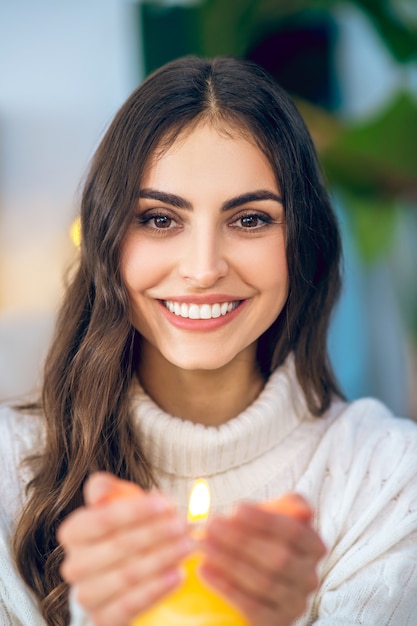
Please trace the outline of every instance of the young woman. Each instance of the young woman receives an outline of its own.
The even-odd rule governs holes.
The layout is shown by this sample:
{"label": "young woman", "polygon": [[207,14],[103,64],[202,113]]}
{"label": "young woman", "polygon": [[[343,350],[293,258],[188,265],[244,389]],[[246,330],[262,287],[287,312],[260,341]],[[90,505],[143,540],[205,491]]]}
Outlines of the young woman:
{"label": "young woman", "polygon": [[[387,624],[399,626],[417,624],[417,426],[409,420],[394,418],[384,406],[372,399],[345,403],[326,355],[326,332],[340,286],[340,243],[337,225],[323,184],[309,133],[289,97],[258,67],[241,60],[182,58],[156,71],[132,95],[114,119],[94,157],[81,204],[82,242],[80,264],[68,288],[47,362],[41,402],[18,411],[6,408],[1,411],[0,625],[75,624],[125,626],[181,583],[180,562],[192,549],[184,517],[193,480],[206,477],[211,487],[212,507],[204,544],[205,561],[200,576],[238,607],[252,626]],[[289,492],[298,493],[309,519],[299,521],[256,505]],[[107,501],[122,479],[136,483],[145,492],[133,498]]]}

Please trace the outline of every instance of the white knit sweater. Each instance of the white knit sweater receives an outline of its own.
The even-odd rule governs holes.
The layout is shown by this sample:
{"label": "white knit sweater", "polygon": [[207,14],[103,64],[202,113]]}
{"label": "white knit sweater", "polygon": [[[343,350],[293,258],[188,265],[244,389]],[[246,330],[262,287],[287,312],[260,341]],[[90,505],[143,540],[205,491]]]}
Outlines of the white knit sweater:
{"label": "white knit sweater", "polygon": [[[172,496],[181,511],[185,512],[192,483],[199,477],[208,478],[212,496],[212,513],[229,511],[236,502],[244,500],[260,501],[278,496],[288,491],[297,491],[308,499],[316,511],[315,524],[329,550],[320,567],[321,583],[305,615],[296,622],[297,626],[315,625],[320,626],[417,626],[417,425],[409,420],[393,417],[385,407],[375,400],[367,399],[348,404],[337,401],[323,418],[314,418],[308,411],[290,359],[285,366],[273,374],[259,398],[240,415],[219,428],[209,428],[167,416],[137,387],[132,397],[137,425],[142,435],[145,449],[154,467],[162,489]],[[31,597],[13,567],[9,552],[9,542],[15,519],[24,500],[23,488],[29,474],[19,468],[20,459],[40,440],[41,432],[37,420],[4,408],[0,412],[0,470],[2,478],[0,489],[0,626],[35,626],[44,624]],[[76,610],[73,619],[74,626],[89,623]],[[217,404],[213,398],[213,412]]]}

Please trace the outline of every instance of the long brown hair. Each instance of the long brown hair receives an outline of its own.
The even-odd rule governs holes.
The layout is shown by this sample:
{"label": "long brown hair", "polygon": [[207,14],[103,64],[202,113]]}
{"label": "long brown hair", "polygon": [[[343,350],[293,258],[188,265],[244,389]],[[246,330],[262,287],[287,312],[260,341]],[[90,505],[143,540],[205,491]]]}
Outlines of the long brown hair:
{"label": "long brown hair", "polygon": [[291,99],[261,68],[242,60],[226,57],[209,60],[187,57],[168,64],[151,75],[130,97],[117,114],[97,150],[85,183],[81,206],[82,242],[79,265],[69,285],[58,317],[55,335],[46,361],[43,391],[39,405],[45,420],[45,447],[30,459],[34,477],[28,488],[28,501],[18,523],[14,538],[15,556],[20,573],[39,600],[43,615],[48,625],[68,624],[67,589],[59,574],[62,551],[56,540],[56,530],[63,518],[82,503],[82,487],[88,475],[95,470],[107,470],[121,477],[135,481],[148,490],[154,483],[152,472],[132,425],[129,407],[129,387],[136,368],[141,339],[129,322],[129,305],[119,266],[121,244],[134,212],[144,168],[157,148],[171,144],[179,133],[202,119],[233,125],[249,133],[268,157],[282,193],[287,225],[287,253],[291,291],[283,311],[269,330],[259,339],[258,364],[265,378],[293,351],[298,376],[312,411],[319,416],[327,407],[338,388],[327,358],[326,339],[329,318],[340,288],[339,264],[340,244],[338,229],[321,176],[310,136]]}

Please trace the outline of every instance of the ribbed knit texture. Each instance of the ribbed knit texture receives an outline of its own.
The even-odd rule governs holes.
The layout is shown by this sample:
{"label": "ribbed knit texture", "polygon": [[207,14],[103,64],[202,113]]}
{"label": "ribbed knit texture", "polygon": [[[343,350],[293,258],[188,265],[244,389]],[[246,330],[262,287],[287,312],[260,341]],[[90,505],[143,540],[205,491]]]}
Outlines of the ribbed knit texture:
{"label": "ribbed knit texture", "polygon": [[[171,494],[180,510],[186,510],[190,491],[194,480],[199,477],[208,479],[212,495],[212,512],[226,511],[235,503],[243,499],[264,499],[269,497],[269,484],[289,468],[289,460],[301,452],[304,446],[303,441],[298,442],[297,431],[301,424],[312,427],[319,437],[319,430],[314,429],[315,419],[310,417],[302,394],[295,395],[291,378],[293,367],[290,363],[287,368],[273,374],[259,397],[240,415],[218,428],[196,424],[166,414],[138,387],[133,398],[136,422],[146,450],[162,489]],[[213,412],[216,412],[216,399],[213,397]],[[290,448],[285,443],[290,437],[292,442]],[[275,452],[280,448],[279,458]]]}
{"label": "ribbed knit texture", "polygon": [[[306,496],[316,511],[315,524],[329,550],[320,566],[321,584],[305,615],[296,622],[297,626],[317,625],[322,626],[417,626],[417,425],[407,420],[393,417],[385,407],[375,400],[367,399],[348,404],[335,402],[328,413],[320,419],[310,415],[295,376],[292,358],[273,374],[258,399],[240,415],[219,428],[209,428],[166,415],[137,385],[131,390],[135,422],[162,489],[172,497],[184,515],[191,487],[196,478],[204,477],[209,481],[212,497],[212,514],[229,512],[236,503],[242,500],[260,501],[279,496],[288,491],[296,491]],[[40,436],[35,420],[4,409],[0,414],[0,470],[3,478],[0,490],[0,626],[43,624],[26,590],[13,570],[7,548],[14,517],[23,501],[23,485],[28,478],[16,469],[19,460]],[[89,623],[78,610],[73,619],[73,626]]]}

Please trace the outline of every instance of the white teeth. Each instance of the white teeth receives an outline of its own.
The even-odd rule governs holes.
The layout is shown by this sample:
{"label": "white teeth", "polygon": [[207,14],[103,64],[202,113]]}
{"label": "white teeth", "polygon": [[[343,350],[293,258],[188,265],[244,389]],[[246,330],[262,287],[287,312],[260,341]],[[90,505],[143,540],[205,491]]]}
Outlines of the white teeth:
{"label": "white teeth", "polygon": [[189,307],[188,313],[188,317],[191,319],[200,319],[200,308],[199,306],[195,304],[191,304]]}
{"label": "white teeth", "polygon": [[215,303],[217,304],[212,305],[211,310],[211,315],[213,318],[217,318],[221,316],[221,308],[220,304],[219,304]]}
{"label": "white teeth", "polygon": [[212,305],[206,304],[199,305],[194,303],[189,304],[170,301],[164,301],[164,304],[171,313],[184,318],[197,319],[208,319],[217,318],[225,315],[233,310],[239,305],[240,301],[217,303]]}
{"label": "white teeth", "polygon": [[209,306],[211,305],[205,304],[200,307],[200,318],[203,319],[211,319],[212,315],[211,308],[213,307]]}

